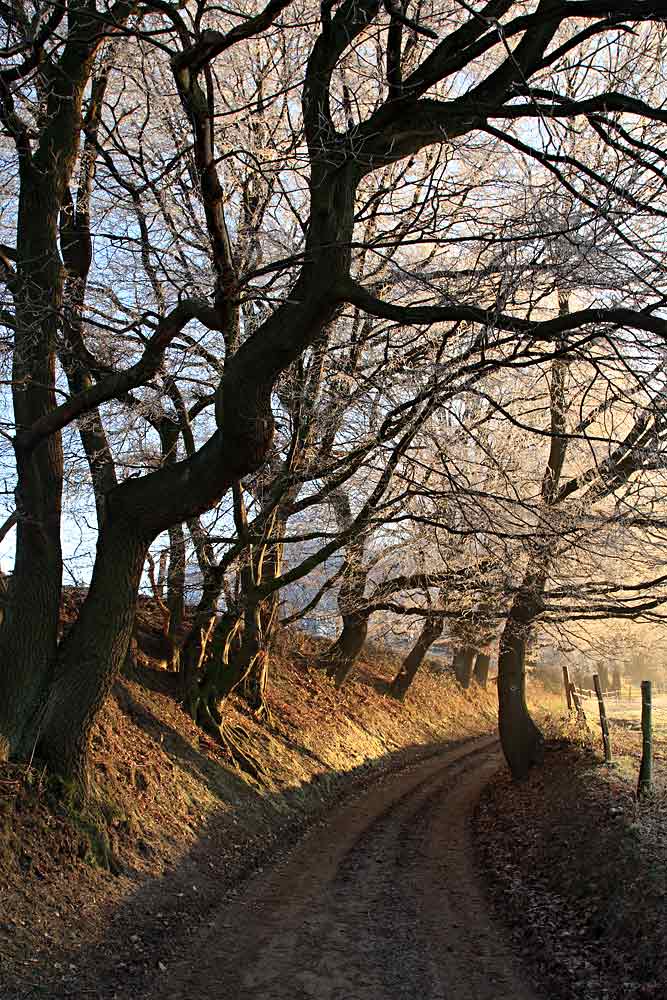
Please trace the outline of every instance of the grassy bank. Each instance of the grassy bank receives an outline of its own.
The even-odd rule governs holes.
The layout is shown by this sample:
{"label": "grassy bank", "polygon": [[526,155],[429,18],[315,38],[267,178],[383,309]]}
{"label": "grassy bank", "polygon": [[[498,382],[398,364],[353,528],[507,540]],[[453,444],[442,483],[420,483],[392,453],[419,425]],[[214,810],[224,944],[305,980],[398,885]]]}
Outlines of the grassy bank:
{"label": "grassy bank", "polygon": [[54,991],[57,982],[76,993],[90,972],[92,949],[100,949],[96,962],[135,964],[138,975],[154,961],[153,943],[184,919],[196,926],[219,897],[222,888],[241,878],[245,869],[298,836],[299,829],[323,815],[334,800],[436,744],[476,736],[495,727],[495,692],[463,691],[438,663],[425,665],[403,705],[386,695],[386,687],[398,666],[391,657],[377,650],[366,655],[348,686],[339,692],[314,664],[316,651],[303,644],[284,648],[275,658],[269,695],[270,722],[257,723],[240,699],[233,699],[226,720],[262,768],[259,782],[237,769],[226,749],[197,729],[178,706],[175,676],[145,667],[119,682],[101,715],[93,740],[94,798],[84,808],[38,769],[6,765],[0,770],[0,979],[9,997],[31,987]]}

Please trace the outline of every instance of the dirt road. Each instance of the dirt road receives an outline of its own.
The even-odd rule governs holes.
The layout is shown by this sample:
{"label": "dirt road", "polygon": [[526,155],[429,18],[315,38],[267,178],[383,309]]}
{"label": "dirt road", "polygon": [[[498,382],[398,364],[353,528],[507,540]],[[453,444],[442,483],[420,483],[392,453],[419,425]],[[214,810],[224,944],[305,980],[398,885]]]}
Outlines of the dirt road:
{"label": "dirt road", "polygon": [[170,968],[153,995],[158,1000],[373,1000],[535,1000],[498,927],[492,922],[484,894],[476,879],[468,830],[470,816],[484,783],[500,763],[497,741],[486,738],[448,751],[378,782],[367,793],[332,812],[325,825],[315,828],[278,868],[257,874],[244,888],[242,897],[222,908],[186,964]]}

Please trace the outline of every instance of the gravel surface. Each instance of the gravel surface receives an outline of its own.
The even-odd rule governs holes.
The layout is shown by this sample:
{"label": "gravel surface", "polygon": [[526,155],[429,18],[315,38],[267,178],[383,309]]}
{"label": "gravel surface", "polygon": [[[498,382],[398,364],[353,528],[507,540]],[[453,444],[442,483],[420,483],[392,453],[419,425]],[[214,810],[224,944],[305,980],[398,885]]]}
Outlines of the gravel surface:
{"label": "gravel surface", "polygon": [[535,996],[511,951],[503,929],[492,921],[483,889],[477,878],[470,832],[471,818],[482,788],[501,763],[496,739],[485,738],[451,750],[378,781],[363,795],[334,809],[324,824],[312,830],[285,860],[270,870],[259,872],[244,886],[242,898],[225,902],[193,945],[188,958],[156,978],[150,1000],[200,1000],[226,997],[242,1000],[458,1000],[533,1000]]}

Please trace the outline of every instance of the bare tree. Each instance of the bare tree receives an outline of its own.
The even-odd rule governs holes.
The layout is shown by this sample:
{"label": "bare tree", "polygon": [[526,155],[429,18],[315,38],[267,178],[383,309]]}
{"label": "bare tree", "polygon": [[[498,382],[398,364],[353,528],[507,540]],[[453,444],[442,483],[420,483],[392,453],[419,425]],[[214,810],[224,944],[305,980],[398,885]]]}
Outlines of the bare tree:
{"label": "bare tree", "polygon": [[[52,769],[83,778],[91,724],[126,656],[147,549],[160,534],[207,514],[239,482],[263,467],[272,452],[276,382],[313,346],[344,305],[422,338],[425,327],[446,346],[460,323],[476,331],[470,365],[536,363],[556,351],[569,353],[628,329],[664,338],[658,235],[663,83],[654,56],[664,5],[643,0],[517,3],[491,0],[479,9],[434,2],[412,14],[373,0],[348,0],[316,6],[271,0],[263,8],[217,9],[70,3],[0,10],[5,25],[0,84],[3,154],[13,168],[15,200],[0,261],[7,297],[1,317],[13,350],[11,381],[16,471],[16,555],[1,636],[0,729],[3,754],[26,759],[35,751]],[[539,315],[539,295],[524,294],[518,281],[498,280],[491,252],[484,254],[482,282],[475,273],[458,274],[455,243],[469,238],[500,254],[505,238],[500,227],[487,239],[484,219],[498,217],[499,201],[468,217],[467,193],[452,183],[459,216],[450,230],[422,230],[418,209],[409,235],[391,221],[411,203],[412,171],[435,177],[448,157],[480,167],[497,150],[508,150],[524,164],[538,164],[595,215],[609,193],[627,200],[636,216],[634,248],[647,263],[626,297],[594,301],[558,316]],[[210,408],[189,455],[98,489],[99,534],[90,586],[77,622],[59,643],[58,616],[63,567],[60,537],[64,471],[63,434],[72,423],[93,415],[141,388],[147,400],[160,373],[198,340],[220,366]],[[132,217],[124,237],[142,262],[142,283],[125,280],[108,253],[93,251],[94,273],[74,257],[86,240],[76,240],[77,206],[97,216],[98,231]],[[253,84],[253,171],[241,178],[242,199],[231,198],[227,160],[241,161],[225,121],[249,116],[245,99],[223,91],[217,81],[222,66]],[[505,630],[504,651],[521,659],[515,637],[526,626],[546,568],[540,551]],[[622,64],[609,73],[593,70],[573,89],[570,68],[585,44],[608,53],[621,38]],[[96,187],[90,200],[70,192],[86,146],[112,149],[104,177],[83,173]],[[574,123],[614,155],[591,158],[562,152],[554,138]],[[114,37],[119,68],[99,115],[94,108],[104,47]],[[359,242],[406,280],[369,279],[355,257]],[[262,240],[246,240],[262,200],[274,199]],[[73,323],[65,340],[65,284],[71,301],[85,320],[82,345]],[[277,41],[281,71],[257,73],[256,48],[265,53]],[[511,728],[522,759],[533,756],[521,711]],[[636,96],[638,54],[655,76],[644,101]],[[161,303],[151,276],[163,251],[168,292]],[[619,244],[628,245],[631,227],[611,219]],[[139,117],[134,97],[143,87],[151,114]],[[631,171],[643,175],[641,195],[627,191]],[[505,739],[514,701],[501,707],[501,725]],[[111,209],[105,189],[112,182],[123,203]],[[300,118],[297,114],[292,82],[302,78]],[[178,194],[173,206],[163,197],[166,177]],[[370,39],[378,65],[366,73]],[[63,390],[58,358],[63,366],[73,383]],[[602,477],[610,488],[621,460]],[[102,442],[90,442],[91,457],[104,454]],[[230,225],[242,203],[246,223]],[[373,210],[373,233],[361,228]],[[147,152],[158,120],[160,137]],[[152,216],[140,214],[144,194]],[[388,338],[388,365],[397,364]],[[370,179],[385,171],[379,189]]]}

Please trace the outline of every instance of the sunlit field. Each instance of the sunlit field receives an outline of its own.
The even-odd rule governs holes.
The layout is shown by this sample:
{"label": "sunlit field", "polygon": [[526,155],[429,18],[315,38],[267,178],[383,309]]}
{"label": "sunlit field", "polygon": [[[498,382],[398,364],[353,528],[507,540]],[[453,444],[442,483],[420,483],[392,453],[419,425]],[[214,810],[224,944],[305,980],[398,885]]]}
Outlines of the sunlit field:
{"label": "sunlit field", "polygon": [[[641,716],[642,707],[640,685],[634,684],[623,684],[622,697],[607,693],[604,698],[609,727],[614,769],[619,776],[634,784],[637,778],[642,749]],[[565,694],[546,689],[538,682],[533,680],[528,686],[528,699],[531,710],[541,724],[545,726],[548,736],[559,734],[576,737],[584,734],[574,724],[575,716],[572,712],[571,724],[564,724],[567,714]],[[652,692],[653,766],[655,791],[664,794],[667,790],[667,693]],[[602,738],[597,698],[586,693],[581,699],[593,748],[602,752]]]}

